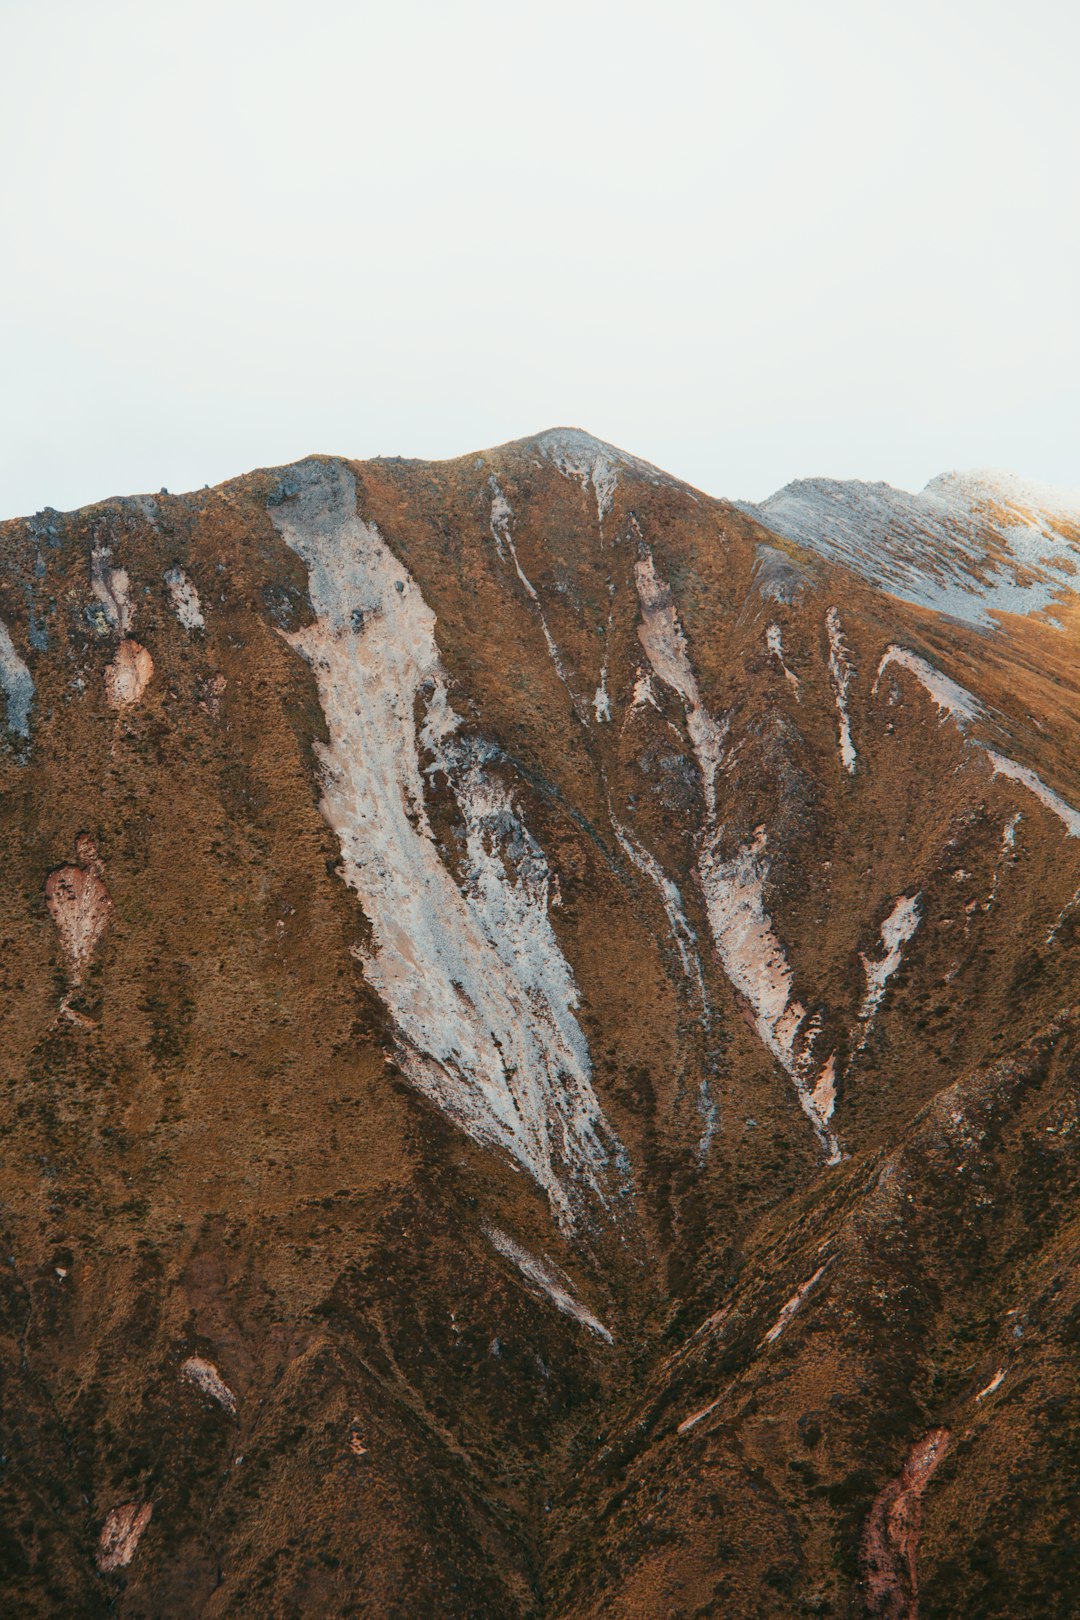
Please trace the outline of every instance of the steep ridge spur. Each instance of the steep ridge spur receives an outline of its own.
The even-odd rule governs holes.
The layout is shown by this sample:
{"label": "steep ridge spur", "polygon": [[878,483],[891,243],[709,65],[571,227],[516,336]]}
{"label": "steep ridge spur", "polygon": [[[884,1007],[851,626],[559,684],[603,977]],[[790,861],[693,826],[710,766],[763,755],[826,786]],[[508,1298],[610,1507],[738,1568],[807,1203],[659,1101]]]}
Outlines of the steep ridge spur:
{"label": "steep ridge spur", "polygon": [[5,1000],[3,1361],[0,1589],[25,1614],[1065,1615],[1076,1448],[1076,951],[1080,917],[1080,699],[1076,505],[1013,481],[950,476],[913,498],[880,486],[794,485],[756,510],[715,500],[576,430],[561,429],[450,463],[314,458],[187,496],[141,497],[4,524],[0,592]]}

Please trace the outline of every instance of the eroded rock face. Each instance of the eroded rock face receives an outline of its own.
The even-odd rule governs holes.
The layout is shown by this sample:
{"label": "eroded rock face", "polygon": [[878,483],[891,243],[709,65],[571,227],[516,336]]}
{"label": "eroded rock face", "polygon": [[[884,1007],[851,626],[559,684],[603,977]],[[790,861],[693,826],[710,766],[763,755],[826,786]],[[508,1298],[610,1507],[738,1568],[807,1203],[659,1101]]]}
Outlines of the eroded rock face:
{"label": "eroded rock face", "polygon": [[863,1537],[862,1556],[866,1587],[866,1612],[876,1620],[918,1620],[918,1546],[922,1523],[922,1500],[933,1474],[948,1450],[950,1437],[947,1429],[937,1427],[912,1446],[900,1475],[885,1487],[874,1502]]}
{"label": "eroded rock face", "polygon": [[153,1507],[151,1503],[140,1504],[128,1503],[109,1511],[100,1534],[97,1555],[97,1567],[102,1574],[111,1573],[130,1564],[143,1534],[152,1517]]}
{"label": "eroded rock face", "polygon": [[55,868],[45,879],[46,901],[68,960],[70,981],[73,987],[79,985],[108,924],[114,906],[104,878],[103,867],[93,842],[85,832],[76,839],[74,863]]}
{"label": "eroded rock face", "polygon": [[138,641],[128,638],[121,641],[114,658],[105,671],[105,684],[107,700],[112,707],[122,709],[133,707],[139,703],[154,673],[154,665],[150,653]]}

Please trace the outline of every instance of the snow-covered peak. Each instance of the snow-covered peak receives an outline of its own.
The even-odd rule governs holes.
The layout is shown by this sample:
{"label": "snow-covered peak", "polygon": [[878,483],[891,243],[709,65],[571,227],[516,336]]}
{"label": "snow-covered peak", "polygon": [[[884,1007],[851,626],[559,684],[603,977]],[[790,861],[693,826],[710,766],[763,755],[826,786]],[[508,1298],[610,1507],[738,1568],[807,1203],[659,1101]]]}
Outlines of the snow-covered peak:
{"label": "snow-covered peak", "polygon": [[918,494],[883,483],[813,479],[794,481],[749,511],[773,531],[856,569],[872,582],[899,597],[977,625],[994,626],[993,613],[1035,614],[1080,588],[1080,492],[1059,491],[1006,473],[974,471],[946,473],[935,478]]}

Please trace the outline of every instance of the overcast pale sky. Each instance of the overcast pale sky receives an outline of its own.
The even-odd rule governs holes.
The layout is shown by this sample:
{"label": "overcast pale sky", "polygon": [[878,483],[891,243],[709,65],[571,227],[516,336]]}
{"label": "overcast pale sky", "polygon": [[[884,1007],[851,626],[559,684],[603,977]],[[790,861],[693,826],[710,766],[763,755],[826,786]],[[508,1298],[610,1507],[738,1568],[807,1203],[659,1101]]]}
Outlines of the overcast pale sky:
{"label": "overcast pale sky", "polygon": [[582,426],[717,494],[758,499],[799,475],[862,476],[916,488],[947,467],[997,466],[1066,486],[1080,485],[1080,98],[1076,90],[1080,12],[1074,0],[891,3],[793,0],[543,0],[301,0],[0,0],[0,311],[0,516],[166,486],[179,491],[315,451],[447,457],[565,423]]}

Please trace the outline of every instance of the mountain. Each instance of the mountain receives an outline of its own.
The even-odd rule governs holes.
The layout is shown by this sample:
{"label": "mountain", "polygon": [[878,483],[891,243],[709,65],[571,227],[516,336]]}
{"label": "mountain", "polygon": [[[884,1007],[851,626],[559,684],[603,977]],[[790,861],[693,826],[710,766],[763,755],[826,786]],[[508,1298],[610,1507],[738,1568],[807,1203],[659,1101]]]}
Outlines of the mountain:
{"label": "mountain", "polygon": [[0,550],[3,998],[0,1587],[10,1614],[99,1616],[713,1616],[1047,1617],[1074,1614],[1078,1448],[1078,953],[1080,938],[1080,502],[990,475],[948,475],[915,497],[878,485],[796,483],[756,508],[714,499],[576,430],[562,429],[447,463],[314,457],[185,496],[140,496],[3,524]]}

